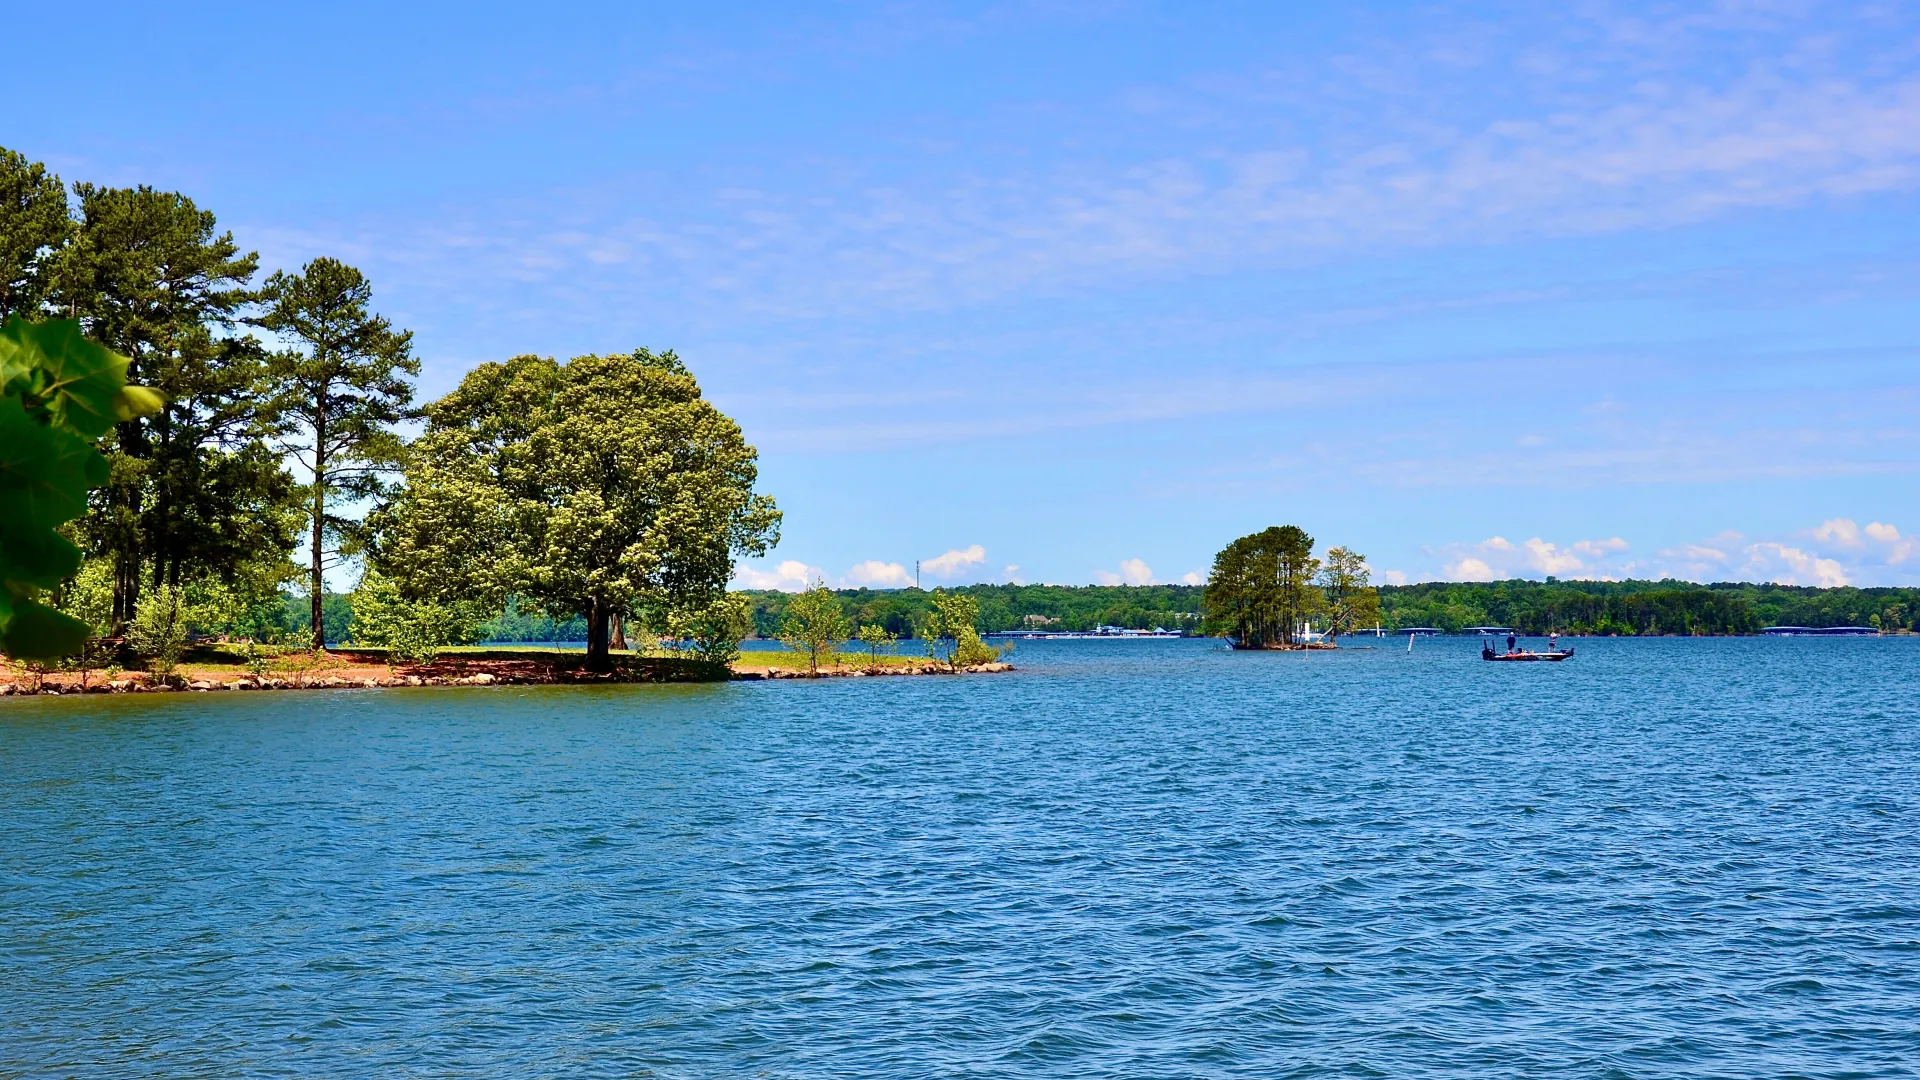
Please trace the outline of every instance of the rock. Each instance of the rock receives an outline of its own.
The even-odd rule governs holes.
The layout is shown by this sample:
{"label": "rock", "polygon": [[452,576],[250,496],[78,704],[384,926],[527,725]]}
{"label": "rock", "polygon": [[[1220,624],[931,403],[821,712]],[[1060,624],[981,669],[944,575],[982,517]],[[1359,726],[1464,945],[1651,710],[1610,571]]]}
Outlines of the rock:
{"label": "rock", "polygon": [[94,683],[85,688],[85,692],[90,693],[108,693],[112,692],[110,686],[105,683]]}
{"label": "rock", "polygon": [[364,688],[377,688],[382,685],[381,680],[374,678],[366,678],[361,680],[361,686]]}
{"label": "rock", "polygon": [[481,672],[473,675],[467,680],[470,685],[481,685],[479,686],[491,685],[497,681],[494,675],[485,672]]}
{"label": "rock", "polygon": [[423,681],[420,676],[414,675],[405,676],[404,684],[411,687],[417,687],[422,685]]}
{"label": "rock", "polygon": [[215,684],[204,680],[195,680],[188,683],[188,688],[193,691],[208,691],[213,689]]}
{"label": "rock", "polygon": [[315,685],[324,688],[338,688],[350,685],[345,679],[335,676],[330,676],[318,681]]}

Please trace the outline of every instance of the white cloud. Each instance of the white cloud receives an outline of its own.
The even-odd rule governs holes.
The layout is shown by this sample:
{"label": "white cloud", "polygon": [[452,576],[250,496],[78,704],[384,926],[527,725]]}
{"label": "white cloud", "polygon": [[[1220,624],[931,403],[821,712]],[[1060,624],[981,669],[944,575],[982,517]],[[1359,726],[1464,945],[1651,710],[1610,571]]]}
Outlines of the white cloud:
{"label": "white cloud", "polygon": [[913,585],[913,575],[901,564],[869,560],[854,565],[842,579],[843,584],[853,587],[886,588],[903,588]]}
{"label": "white cloud", "polygon": [[1571,547],[1574,552],[1591,557],[1600,557],[1625,551],[1631,546],[1623,539],[1617,536],[1609,539],[1576,541]]}
{"label": "white cloud", "polygon": [[1578,556],[1538,537],[1534,537],[1523,543],[1527,552],[1526,565],[1545,574],[1558,576],[1585,569],[1585,564]]}
{"label": "white cloud", "polygon": [[1694,544],[1688,544],[1675,548],[1662,550],[1658,553],[1661,557],[1703,561],[1724,562],[1728,557],[1726,552],[1716,548]]}
{"label": "white cloud", "polygon": [[1384,570],[1379,572],[1382,582],[1389,585],[1405,585],[1408,581],[1408,576],[1405,572],[1397,570]]}
{"label": "white cloud", "polygon": [[1133,585],[1140,586],[1154,584],[1155,580],[1151,567],[1138,557],[1121,561],[1117,572],[1101,569],[1095,571],[1095,579],[1097,584],[1112,586],[1121,585]]}
{"label": "white cloud", "polygon": [[984,564],[987,550],[981,545],[975,544],[963,549],[954,549],[934,558],[923,560],[921,565],[922,575],[943,580],[950,579],[972,567]]}
{"label": "white cloud", "polygon": [[1860,530],[1853,520],[1844,518],[1828,519],[1812,532],[1813,538],[1824,543],[1837,545],[1846,548],[1857,548],[1862,546]]}
{"label": "white cloud", "polygon": [[[1438,565],[1438,573],[1424,572],[1441,580],[1486,581],[1549,575],[1582,580],[1663,579],[1766,582],[1827,587],[1900,583],[1906,563],[1920,558],[1920,541],[1903,535],[1894,525],[1877,521],[1864,526],[1849,518],[1830,518],[1807,530],[1750,538],[1734,531],[1660,549],[1648,558],[1626,558],[1631,545],[1619,536],[1560,544],[1536,536],[1516,545],[1497,535],[1476,543],[1454,544],[1425,549]],[[1381,574],[1383,582],[1397,585],[1394,575]]]}
{"label": "white cloud", "polygon": [[1191,586],[1203,586],[1206,582],[1206,575],[1197,570],[1188,572],[1182,576],[1181,581],[1183,584]]}
{"label": "white cloud", "polygon": [[770,571],[744,565],[737,566],[732,583],[737,588],[798,592],[804,590],[815,580],[824,579],[824,574],[820,569],[796,560],[786,560]]}
{"label": "white cloud", "polygon": [[1743,580],[1758,580],[1790,585],[1812,585],[1822,587],[1838,587],[1850,584],[1848,576],[1838,561],[1776,542],[1764,542],[1751,545],[1744,549],[1749,561],[1743,571]]}
{"label": "white cloud", "polygon": [[1448,580],[1482,582],[1497,580],[1497,576],[1491,567],[1483,560],[1471,557],[1465,557],[1445,567],[1445,575]]}
{"label": "white cloud", "polygon": [[1001,576],[1011,584],[1018,585],[1025,585],[1024,581],[1020,576],[1021,567],[1016,564],[1009,564],[1003,568]]}

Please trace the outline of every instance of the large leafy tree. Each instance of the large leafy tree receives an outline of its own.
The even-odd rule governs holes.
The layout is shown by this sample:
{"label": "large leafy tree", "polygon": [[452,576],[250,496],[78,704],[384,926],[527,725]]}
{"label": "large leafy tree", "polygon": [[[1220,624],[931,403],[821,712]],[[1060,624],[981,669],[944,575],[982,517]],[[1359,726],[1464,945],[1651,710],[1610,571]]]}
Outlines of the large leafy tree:
{"label": "large leafy tree", "polygon": [[63,182],[39,163],[31,162],[15,151],[0,148],[0,323],[17,314],[31,317],[39,314],[46,295],[51,264],[74,230]]}
{"label": "large leafy tree", "polygon": [[53,266],[51,301],[59,311],[79,318],[88,336],[130,359],[129,377],[158,389],[168,402],[156,415],[119,422],[111,440],[109,484],[95,499],[85,532],[96,550],[114,563],[114,624],[124,626],[136,607],[142,580],[173,585],[202,574],[277,576],[293,541],[288,512],[292,486],[276,455],[262,440],[264,351],[254,340],[233,335],[237,313],[256,297],[248,285],[256,270],[256,256],[240,252],[229,233],[218,233],[214,217],[183,196],[147,188],[115,189],[77,183],[78,229]]}
{"label": "large leafy tree", "polygon": [[704,399],[695,380],[675,354],[640,350],[627,355],[583,356],[564,364],[532,355],[479,366],[454,392],[426,407],[427,429],[408,451],[404,488],[376,517],[379,535],[374,562],[416,596],[458,598],[519,596],[555,616],[579,614],[587,621],[590,664],[607,665],[610,621],[617,613],[662,625],[670,613],[704,608],[722,595],[736,555],[762,554],[776,542],[780,515],[770,498],[753,493],[758,457],[735,423]]}
{"label": "large leafy tree", "polygon": [[342,551],[357,548],[357,523],[335,512],[339,504],[369,499],[382,493],[381,475],[396,463],[402,446],[393,426],[412,415],[412,386],[405,377],[419,375],[420,363],[411,353],[411,332],[394,330],[388,320],[370,312],[371,285],[360,271],[333,258],[320,258],[308,263],[298,275],[276,273],[266,282],[264,311],[253,323],[286,338],[295,347],[268,355],[265,368],[272,413],[282,421],[289,439],[285,446],[311,478],[303,497],[308,535],[308,579],[315,650],[324,649],[322,610],[325,571]]}
{"label": "large leafy tree", "polygon": [[1370,585],[1370,570],[1364,555],[1344,547],[1335,547],[1328,550],[1318,580],[1325,597],[1324,611],[1330,638],[1369,625],[1377,625],[1381,612],[1379,591]]}
{"label": "large leafy tree", "polygon": [[1216,555],[1203,597],[1203,608],[1211,624],[1233,635],[1239,648],[1265,648],[1295,644],[1300,626],[1321,611],[1321,594],[1314,586],[1320,562],[1312,557],[1313,537],[1294,525],[1271,528],[1236,539]]}

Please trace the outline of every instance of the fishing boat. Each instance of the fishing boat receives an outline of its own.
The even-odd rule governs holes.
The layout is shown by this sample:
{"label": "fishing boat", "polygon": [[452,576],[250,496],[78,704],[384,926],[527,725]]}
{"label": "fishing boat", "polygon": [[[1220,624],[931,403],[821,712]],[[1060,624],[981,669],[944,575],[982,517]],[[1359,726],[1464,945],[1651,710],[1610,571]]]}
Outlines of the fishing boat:
{"label": "fishing boat", "polygon": [[1484,661],[1505,662],[1554,662],[1563,661],[1573,656],[1575,647],[1569,646],[1563,651],[1550,650],[1538,652],[1521,649],[1512,650],[1503,653],[1495,650],[1491,639],[1483,636],[1481,657]]}

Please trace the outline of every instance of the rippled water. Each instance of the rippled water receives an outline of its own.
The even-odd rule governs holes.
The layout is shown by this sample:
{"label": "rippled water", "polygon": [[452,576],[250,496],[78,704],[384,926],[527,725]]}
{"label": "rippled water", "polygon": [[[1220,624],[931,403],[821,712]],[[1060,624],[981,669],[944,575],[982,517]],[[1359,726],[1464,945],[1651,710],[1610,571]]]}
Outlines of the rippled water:
{"label": "rippled water", "polygon": [[1583,641],[1568,665],[1483,665],[1470,638],[1328,655],[1235,655],[1198,642],[1064,642],[1021,645],[1017,675],[596,689],[528,688],[0,701],[0,1076],[1452,1076],[1913,1076],[1920,1063],[1920,639]]}

